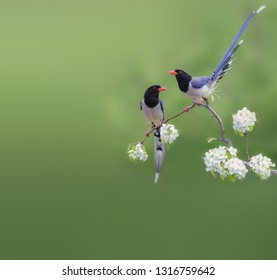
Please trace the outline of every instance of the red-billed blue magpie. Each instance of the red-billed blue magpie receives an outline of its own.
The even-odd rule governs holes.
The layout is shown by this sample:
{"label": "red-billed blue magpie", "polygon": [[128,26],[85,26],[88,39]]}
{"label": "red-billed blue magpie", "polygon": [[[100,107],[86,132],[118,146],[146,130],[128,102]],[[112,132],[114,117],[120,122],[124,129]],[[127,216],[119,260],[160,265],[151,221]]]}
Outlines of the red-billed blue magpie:
{"label": "red-billed blue magpie", "polygon": [[157,183],[160,171],[164,160],[165,154],[165,147],[161,140],[160,135],[160,128],[164,120],[164,110],[162,100],[159,99],[159,93],[167,89],[158,85],[151,85],[146,91],[143,99],[140,103],[140,107],[145,116],[146,119],[150,126],[146,133],[146,136],[149,136],[150,131],[154,128],[154,155],[155,169],[156,173],[155,174],[155,178],[154,182]]}
{"label": "red-billed blue magpie", "polygon": [[217,66],[211,76],[206,76],[194,77],[182,70],[178,69],[173,70],[169,71],[170,74],[175,75],[179,86],[180,90],[192,98],[195,103],[199,104],[202,102],[203,98],[207,98],[213,91],[217,82],[224,76],[231,67],[232,62],[231,58],[243,42],[243,39],[236,45],[240,37],[254,17],[261,11],[266,7],[262,5],[257,11],[253,11],[246,20],[243,24],[227,50]]}

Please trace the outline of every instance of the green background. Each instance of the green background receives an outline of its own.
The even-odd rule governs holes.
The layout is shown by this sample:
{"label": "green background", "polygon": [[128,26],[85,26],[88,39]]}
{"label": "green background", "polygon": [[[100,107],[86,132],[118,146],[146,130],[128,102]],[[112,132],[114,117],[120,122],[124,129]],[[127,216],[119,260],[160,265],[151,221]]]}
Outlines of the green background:
{"label": "green background", "polygon": [[263,183],[254,173],[241,182],[220,181],[206,172],[202,158],[208,149],[220,145],[217,143],[207,144],[207,138],[219,136],[219,126],[206,110],[198,108],[173,121],[181,135],[169,148],[158,185],[154,185],[153,148],[152,137],[145,142],[150,159],[144,163],[132,164],[126,154],[128,144],[141,141],[148,126],[138,106],[146,88],[155,82],[169,89],[160,94],[164,102],[167,118],[192,102],[179,91],[174,77],[168,74],[170,69],[181,68],[194,75],[210,75],[242,23],[251,11],[264,4],[268,7],[255,18],[243,36],[245,42],[236,55],[237,59],[227,77],[222,80],[218,89],[220,98],[215,100],[213,106],[223,119],[227,135],[238,149],[241,158],[245,158],[244,139],[234,134],[232,127],[232,114],[245,106],[257,114],[258,122],[250,137],[250,151],[252,155],[263,153],[277,163],[276,101],[277,79],[276,53],[277,1],[218,1],[159,0],[122,1],[71,0],[25,1],[1,1],[0,20],[0,121],[1,128],[0,163],[0,259],[277,259],[276,195],[277,191],[276,176]]}

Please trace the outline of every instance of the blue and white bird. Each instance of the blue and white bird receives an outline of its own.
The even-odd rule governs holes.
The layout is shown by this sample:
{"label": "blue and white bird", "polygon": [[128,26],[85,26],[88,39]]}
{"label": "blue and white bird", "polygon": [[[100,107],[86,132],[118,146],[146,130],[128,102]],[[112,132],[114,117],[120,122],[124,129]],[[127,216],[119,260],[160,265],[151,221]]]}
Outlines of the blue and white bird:
{"label": "blue and white bird", "polygon": [[155,169],[156,173],[155,174],[155,178],[154,182],[157,183],[161,168],[163,164],[165,155],[165,147],[161,140],[160,133],[160,128],[164,120],[164,110],[162,101],[159,98],[159,93],[167,89],[158,85],[151,85],[146,91],[143,99],[140,103],[140,107],[145,116],[146,119],[150,126],[146,133],[146,136],[149,136],[150,131],[154,128],[154,155]]}
{"label": "blue and white bird", "polygon": [[192,98],[195,103],[199,104],[213,92],[216,84],[222,77],[226,75],[227,71],[231,68],[232,60],[231,60],[234,54],[244,41],[242,40],[237,43],[240,37],[255,16],[265,8],[265,6],[261,6],[257,11],[253,11],[246,20],[243,24],[227,50],[215,69],[211,76],[204,76],[194,77],[182,70],[178,69],[173,70],[169,71],[170,74],[175,75],[179,86],[180,90]]}

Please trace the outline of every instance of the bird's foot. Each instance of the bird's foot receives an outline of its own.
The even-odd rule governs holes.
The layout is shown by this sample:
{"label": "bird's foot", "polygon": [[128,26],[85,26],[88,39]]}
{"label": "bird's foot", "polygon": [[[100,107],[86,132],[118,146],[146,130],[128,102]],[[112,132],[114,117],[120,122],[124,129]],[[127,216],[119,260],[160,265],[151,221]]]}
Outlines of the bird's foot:
{"label": "bird's foot", "polygon": [[161,121],[158,126],[158,128],[161,128],[162,124],[163,126],[163,121]]}
{"label": "bird's foot", "polygon": [[150,137],[149,136],[153,129],[153,126],[150,126],[148,130],[146,132],[146,137]]}
{"label": "bird's foot", "polygon": [[202,99],[198,99],[193,101],[199,106],[202,104]]}

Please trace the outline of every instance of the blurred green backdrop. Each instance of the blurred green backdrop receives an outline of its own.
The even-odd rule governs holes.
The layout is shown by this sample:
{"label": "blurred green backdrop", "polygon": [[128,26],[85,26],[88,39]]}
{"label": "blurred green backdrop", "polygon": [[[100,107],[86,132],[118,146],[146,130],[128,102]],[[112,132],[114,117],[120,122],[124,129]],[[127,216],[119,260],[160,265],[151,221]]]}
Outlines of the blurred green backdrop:
{"label": "blurred green backdrop", "polygon": [[243,36],[245,42],[237,54],[237,59],[227,77],[222,80],[214,106],[225,123],[227,133],[244,158],[244,140],[232,133],[232,114],[245,106],[256,113],[259,121],[250,137],[250,154],[264,153],[277,163],[276,102],[277,80],[276,52],[277,2],[272,0],[222,1],[155,0],[125,1],[68,0],[28,1],[1,1],[0,21],[0,93],[1,152],[0,223],[0,259],[277,259],[277,233],[276,214],[277,178],[273,177],[262,183],[256,175],[250,173],[244,181],[233,183],[216,179],[205,171],[202,157],[207,150],[219,143],[207,144],[207,138],[218,136],[218,126],[206,110],[198,108],[174,121],[181,135],[168,151],[158,185],[153,185],[153,139],[148,139],[146,143],[149,159],[146,163],[135,165],[129,162],[126,153],[128,144],[141,140],[148,126],[138,106],[146,88],[156,82],[169,89],[160,95],[164,101],[167,118],[190,103],[189,99],[179,92],[175,79],[166,72],[173,68],[182,68],[194,75],[210,75],[242,23],[251,11],[264,4],[268,8],[255,18]]}

